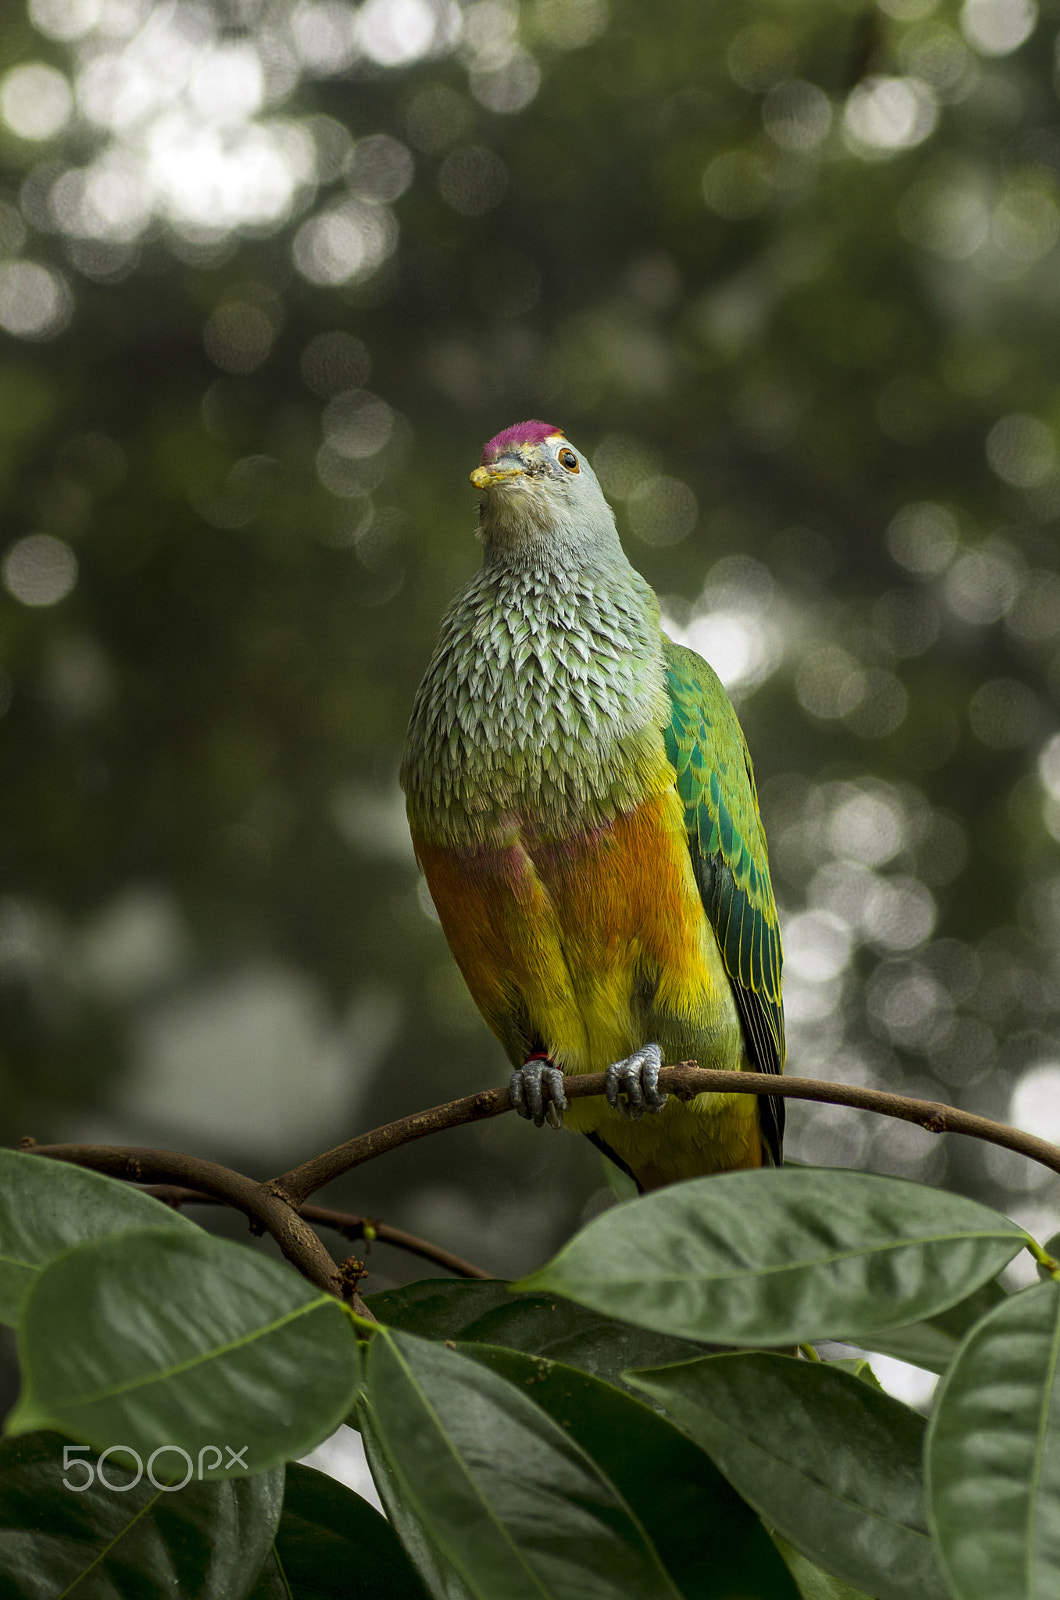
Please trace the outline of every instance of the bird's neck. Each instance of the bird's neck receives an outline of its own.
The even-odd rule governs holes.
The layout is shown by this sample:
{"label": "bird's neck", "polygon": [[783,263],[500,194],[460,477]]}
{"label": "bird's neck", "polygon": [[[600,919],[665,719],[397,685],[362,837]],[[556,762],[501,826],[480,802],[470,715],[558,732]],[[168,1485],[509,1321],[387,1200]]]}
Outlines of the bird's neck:
{"label": "bird's neck", "polygon": [[495,845],[531,830],[541,837],[562,838],[634,809],[660,782],[661,727],[668,718],[657,601],[644,580],[626,564],[595,572],[490,563],[460,592],[443,621],[439,641],[414,707],[402,775],[414,831],[438,844]]}

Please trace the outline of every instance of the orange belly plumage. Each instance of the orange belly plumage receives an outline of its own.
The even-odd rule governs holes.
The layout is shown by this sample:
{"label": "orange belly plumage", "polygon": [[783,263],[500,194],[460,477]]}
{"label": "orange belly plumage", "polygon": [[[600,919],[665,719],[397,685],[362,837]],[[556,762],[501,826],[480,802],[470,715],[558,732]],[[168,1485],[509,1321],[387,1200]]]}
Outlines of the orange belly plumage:
{"label": "orange belly plumage", "polygon": [[[610,823],[560,841],[540,841],[523,827],[504,844],[463,848],[415,840],[419,860],[449,944],[474,1000],[516,1066],[534,1049],[544,1049],[565,1073],[600,1071],[652,1039],[661,1044],[665,1062],[694,1059],[704,1066],[739,1068],[749,1065],[728,977],[693,874],[680,803],[674,789],[666,789]],[[686,1105],[672,1098],[660,1114],[629,1123],[598,1097],[571,1102],[567,1126],[600,1137],[648,1188],[682,1176],[761,1163],[756,1100],[749,1096],[700,1095]]]}

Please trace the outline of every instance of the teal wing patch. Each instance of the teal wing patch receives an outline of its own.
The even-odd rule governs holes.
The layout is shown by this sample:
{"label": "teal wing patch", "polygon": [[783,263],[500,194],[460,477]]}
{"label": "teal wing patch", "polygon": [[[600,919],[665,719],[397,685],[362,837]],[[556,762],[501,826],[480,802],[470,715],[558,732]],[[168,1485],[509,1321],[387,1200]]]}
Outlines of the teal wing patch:
{"label": "teal wing patch", "polygon": [[[663,637],[673,717],[665,732],[667,754],[675,772],[678,793],[683,805],[690,852],[705,911],[715,931],[743,1023],[749,1055],[760,1071],[782,1072],[785,1055],[784,1023],[781,990],[782,946],[749,752],[732,706],[716,674],[699,656]],[[779,1165],[783,1125],[783,1100],[772,1097],[760,1098],[762,1132],[774,1161]]]}

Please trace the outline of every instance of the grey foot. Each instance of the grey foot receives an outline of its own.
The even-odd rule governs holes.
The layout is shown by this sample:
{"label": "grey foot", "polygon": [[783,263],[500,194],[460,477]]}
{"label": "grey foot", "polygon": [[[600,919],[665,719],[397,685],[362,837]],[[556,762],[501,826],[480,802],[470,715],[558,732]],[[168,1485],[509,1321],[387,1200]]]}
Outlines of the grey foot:
{"label": "grey foot", "polygon": [[626,1058],[613,1063],[607,1068],[605,1092],[608,1103],[630,1121],[640,1120],[645,1110],[658,1113],[666,1103],[669,1095],[657,1089],[658,1077],[662,1062],[662,1053],[659,1044],[649,1043]]}
{"label": "grey foot", "polygon": [[519,1115],[541,1128],[546,1118],[553,1127],[561,1127],[564,1113],[568,1104],[563,1088],[563,1073],[547,1057],[533,1056],[510,1075],[509,1090],[514,1108]]}

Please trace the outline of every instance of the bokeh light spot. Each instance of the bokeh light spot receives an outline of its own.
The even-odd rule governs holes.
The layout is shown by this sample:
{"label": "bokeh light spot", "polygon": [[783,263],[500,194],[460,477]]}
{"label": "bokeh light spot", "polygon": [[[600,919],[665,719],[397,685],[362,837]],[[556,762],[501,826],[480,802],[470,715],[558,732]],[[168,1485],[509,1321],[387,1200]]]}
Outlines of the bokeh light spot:
{"label": "bokeh light spot", "polygon": [[389,208],[351,198],[316,215],[301,226],[294,238],[292,252],[296,267],[311,282],[329,287],[356,281],[368,276],[386,260],[396,246],[398,234],[397,222]]}
{"label": "bokeh light spot", "polygon": [[937,917],[937,905],[931,892],[915,878],[901,876],[875,879],[862,913],[862,929],[869,939],[877,948],[887,951],[911,950],[923,944],[933,932]]}
{"label": "bokeh light spot", "polygon": [[1060,1064],[1049,1060],[1033,1066],[1024,1072],[1012,1092],[1007,1120],[1014,1126],[1055,1144],[1060,1144]]}
{"label": "bokeh light spot", "polygon": [[84,36],[96,27],[103,11],[104,0],[29,0],[29,18],[35,28],[45,36],[58,40],[71,41]]}
{"label": "bokeh light spot", "polygon": [[917,146],[929,137],[937,124],[938,110],[936,98],[929,85],[913,77],[872,76],[859,83],[848,97],[843,118],[843,126],[849,148],[864,158],[880,159]]}
{"label": "bokeh light spot", "polygon": [[42,63],[25,63],[9,71],[0,82],[0,115],[18,137],[31,141],[42,141],[52,138],[64,128],[70,117],[74,99],[67,78],[54,68]]}
{"label": "bokeh light spot", "polygon": [[290,26],[297,53],[306,71],[319,78],[340,75],[355,61],[361,50],[356,8],[344,0],[302,0],[292,11]]}
{"label": "bokeh light spot", "polygon": [[763,100],[762,115],[766,131],[774,142],[783,149],[801,152],[815,150],[826,138],[832,124],[832,106],[826,94],[814,84],[799,79],[782,81],[772,87]]}
{"label": "bokeh light spot", "polygon": [[960,25],[966,39],[982,56],[995,57],[1010,54],[1029,38],[1037,22],[1038,8],[1034,0],[966,0],[960,12]]}
{"label": "bokeh light spot", "polygon": [[544,42],[558,49],[569,50],[584,47],[603,34],[609,21],[609,9],[607,0],[533,0],[530,12],[531,25],[534,31]]}
{"label": "bokeh light spot", "polygon": [[511,115],[525,109],[536,96],[541,80],[540,70],[533,56],[527,50],[519,49],[503,65],[495,67],[472,67],[469,72],[469,86],[475,99],[487,109],[499,114]]}
{"label": "bokeh light spot", "polygon": [[898,803],[881,795],[860,792],[842,802],[833,813],[828,828],[828,841],[835,852],[871,867],[878,867],[894,857],[903,847],[906,835],[906,820]]}
{"label": "bokeh light spot", "polygon": [[32,534],[18,540],[4,555],[2,565],[3,582],[9,593],[23,604],[30,607],[46,607],[56,604],[72,591],[77,581],[78,567],[77,557],[68,544],[48,534]]}
{"label": "bokeh light spot", "polygon": [[439,16],[428,0],[366,0],[359,13],[359,35],[364,52],[373,61],[387,68],[406,65],[426,55],[434,43]]}
{"label": "bokeh light spot", "polygon": [[1000,541],[990,541],[960,556],[946,573],[943,582],[943,594],[951,610],[963,620],[976,625],[985,625],[999,620],[1015,601],[1021,586],[1014,553]]}
{"label": "bokeh light spot", "polygon": [[836,645],[825,645],[810,649],[800,660],[796,673],[796,693],[800,703],[812,715],[823,720],[841,719],[855,710],[865,698],[868,686],[865,670],[846,650]]}
{"label": "bokeh light spot", "polygon": [[325,407],[323,421],[325,435],[332,448],[348,459],[360,461],[376,454],[389,441],[396,417],[390,406],[379,397],[361,389],[337,394]]}
{"label": "bokeh light spot", "polygon": [[986,442],[986,455],[991,468],[1004,481],[1018,488],[1032,488],[1044,482],[1055,469],[1057,457],[1056,441],[1051,430],[1037,418],[1024,414],[1011,414],[1000,419],[989,432]]}
{"label": "bokeh light spot", "polygon": [[947,507],[928,502],[915,502],[902,508],[889,523],[886,535],[887,545],[894,559],[909,570],[921,574],[936,574],[946,567],[956,551],[959,539],[959,527],[955,516]]}
{"label": "bokeh light spot", "polygon": [[220,369],[233,373],[247,373],[258,369],[268,357],[275,335],[275,330],[269,317],[258,307],[237,301],[231,301],[218,306],[210,315],[203,332],[203,343],[209,357]]}
{"label": "bokeh light spot", "polygon": [[843,722],[861,738],[883,738],[894,732],[904,720],[908,709],[908,694],[895,674],[885,668],[865,668],[860,681],[860,694],[855,704],[843,714]]}
{"label": "bokeh light spot", "polygon": [[656,475],[640,483],[629,497],[628,508],[630,523],[636,535],[646,543],[660,546],[678,543],[690,534],[698,518],[698,503],[695,494],[688,485],[673,477]]}
{"label": "bokeh light spot", "polygon": [[412,180],[414,167],[413,158],[405,145],[388,135],[378,134],[359,139],[354,148],[349,181],[351,189],[363,198],[383,202],[391,202],[399,198],[408,188]]}
{"label": "bokeh light spot", "polygon": [[29,261],[18,260],[0,263],[0,326],[10,334],[27,339],[49,338],[59,332],[69,319],[71,308],[71,298],[64,279],[54,270]]}
{"label": "bokeh light spot", "polygon": [[980,193],[969,176],[963,174],[961,181],[941,181],[936,177],[915,183],[899,202],[898,216],[901,229],[910,241],[948,260],[964,260],[971,256],[982,246],[990,231],[991,217],[985,196]]}
{"label": "bokeh light spot", "polygon": [[877,1031],[897,1044],[910,1049],[928,1049],[938,1045],[947,1037],[952,1026],[953,1003],[943,985],[918,961],[882,961],[869,981],[866,996],[867,1012]]}
{"label": "bokeh light spot", "polygon": [[852,951],[852,939],[849,927],[835,914],[824,911],[808,911],[787,920],[784,931],[785,964],[796,976],[812,983],[820,983],[837,977],[849,962]]}
{"label": "bokeh light spot", "polygon": [[992,241],[1002,253],[1016,263],[1023,265],[1039,261],[1051,252],[1060,236],[1060,213],[1053,197],[1039,186],[1024,184],[1012,186],[1002,198],[993,216],[990,229]]}
{"label": "bokeh light spot", "polygon": [[508,185],[508,172],[503,160],[490,149],[477,145],[463,145],[455,148],[446,156],[438,172],[438,188],[444,201],[455,211],[464,216],[473,217],[484,215],[500,204]]}
{"label": "bokeh light spot", "polygon": [[473,108],[465,96],[443,84],[431,84],[418,91],[410,101],[406,111],[406,130],[410,140],[416,148],[430,155],[440,154],[468,133],[474,115]]}

